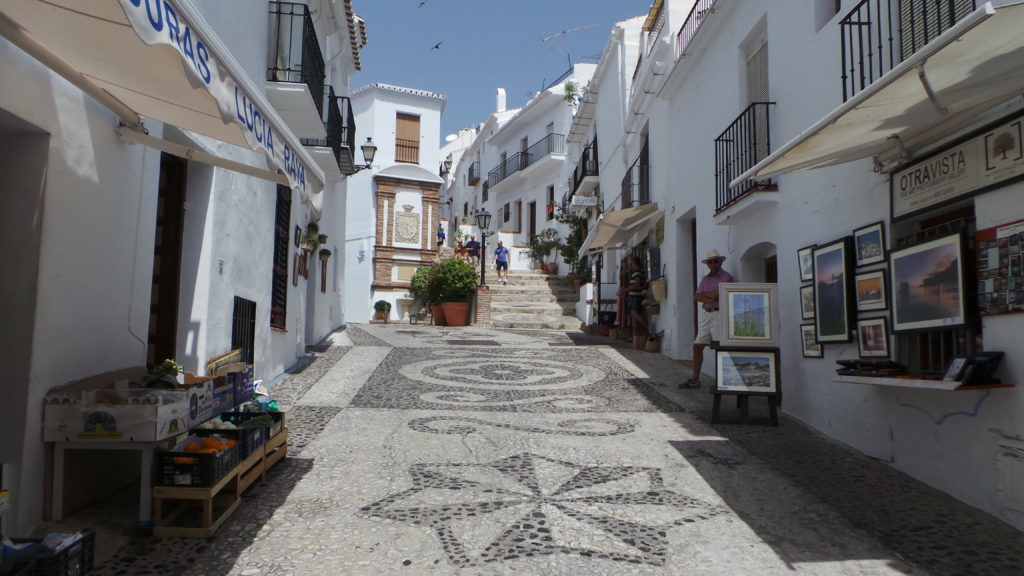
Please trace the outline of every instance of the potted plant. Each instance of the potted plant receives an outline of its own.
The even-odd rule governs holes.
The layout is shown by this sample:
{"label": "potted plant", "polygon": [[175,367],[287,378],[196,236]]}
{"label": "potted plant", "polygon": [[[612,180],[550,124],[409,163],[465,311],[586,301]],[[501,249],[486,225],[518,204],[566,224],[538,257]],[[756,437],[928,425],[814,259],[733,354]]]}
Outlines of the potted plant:
{"label": "potted plant", "polygon": [[433,297],[436,295],[437,301],[442,304],[443,315],[447,325],[456,326],[466,326],[469,314],[469,298],[476,288],[477,282],[477,274],[473,265],[463,260],[452,258],[441,263],[430,277],[428,294]]}
{"label": "potted plant", "polygon": [[538,234],[534,239],[530,246],[530,254],[536,265],[549,273],[553,273],[557,272],[557,262],[546,262],[552,252],[558,252],[561,246],[561,242],[555,229],[551,228],[547,228]]}
{"label": "potted plant", "polygon": [[445,319],[439,296],[439,283],[431,280],[439,267],[430,265],[424,265],[417,268],[410,281],[410,286],[409,290],[412,295],[422,306],[430,308],[433,321],[435,325],[445,325]]}
{"label": "potted plant", "polygon": [[[559,210],[557,217],[558,221],[569,226],[569,233],[564,242],[559,243],[559,248],[564,263],[568,264],[577,284],[583,284],[590,281],[589,263],[585,262],[586,258],[580,258],[579,251],[586,237],[588,230],[588,221],[585,217],[572,213]],[[586,268],[586,280],[581,278],[584,268]]]}
{"label": "potted plant", "polygon": [[319,243],[319,228],[317,222],[309,222],[307,226],[301,242],[303,248],[310,251],[314,250]]}
{"label": "potted plant", "polygon": [[179,377],[183,374],[183,366],[172,359],[166,359],[162,362],[154,366],[143,380],[143,386],[148,388],[171,389],[184,382],[183,378]]}
{"label": "potted plant", "polygon": [[386,323],[388,320],[392,306],[391,303],[385,300],[379,300],[374,303],[375,316],[375,320],[382,321]]}

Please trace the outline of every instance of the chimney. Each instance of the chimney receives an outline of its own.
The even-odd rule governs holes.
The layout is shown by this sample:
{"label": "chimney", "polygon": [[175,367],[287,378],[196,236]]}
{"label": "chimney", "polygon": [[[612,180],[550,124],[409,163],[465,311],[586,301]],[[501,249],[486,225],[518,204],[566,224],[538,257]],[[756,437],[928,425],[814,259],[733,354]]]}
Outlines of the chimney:
{"label": "chimney", "polygon": [[506,93],[504,88],[498,88],[496,96],[496,112],[502,112],[506,111]]}

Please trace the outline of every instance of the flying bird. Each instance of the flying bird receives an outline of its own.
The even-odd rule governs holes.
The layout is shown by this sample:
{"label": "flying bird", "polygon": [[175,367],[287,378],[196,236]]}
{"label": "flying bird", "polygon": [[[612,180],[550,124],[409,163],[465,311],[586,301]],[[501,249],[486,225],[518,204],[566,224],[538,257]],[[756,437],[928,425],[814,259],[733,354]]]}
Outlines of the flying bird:
{"label": "flying bird", "polygon": [[443,42],[438,42],[438,43],[434,45],[431,49],[434,50],[438,50],[440,49]]}
{"label": "flying bird", "polygon": [[430,0],[423,0],[419,2],[418,7],[422,7]]}

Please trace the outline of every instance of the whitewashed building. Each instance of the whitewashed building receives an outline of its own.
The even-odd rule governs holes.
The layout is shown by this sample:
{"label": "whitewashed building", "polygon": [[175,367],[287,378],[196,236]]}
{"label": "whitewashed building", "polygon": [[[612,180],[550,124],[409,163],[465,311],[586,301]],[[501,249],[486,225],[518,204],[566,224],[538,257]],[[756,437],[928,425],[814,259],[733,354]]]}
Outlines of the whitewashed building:
{"label": "whitewashed building", "polygon": [[439,193],[443,180],[439,175],[440,123],[446,100],[444,95],[416,89],[377,83],[358,88],[353,94],[352,101],[356,122],[368,134],[372,134],[377,151],[372,164],[350,178],[347,201],[348,226],[345,245],[346,295],[346,322],[367,323],[373,315],[373,304],[381,299],[392,304],[390,320],[398,320],[407,315],[413,302],[408,293],[409,282],[417,267],[436,258],[436,230],[439,223]]}
{"label": "whitewashed building", "polygon": [[[355,129],[347,99],[350,76],[357,70],[366,32],[350,1],[298,3],[227,0],[217,3],[112,1],[86,3],[16,0],[0,5],[0,160],[6,179],[0,193],[0,258],[11,279],[0,286],[0,308],[8,320],[0,358],[7,371],[0,428],[1,487],[11,492],[11,507],[3,519],[7,535],[27,534],[44,519],[69,510],[48,510],[47,446],[41,441],[43,395],[52,387],[84,377],[173,358],[195,374],[204,375],[208,360],[239,348],[259,379],[273,381],[302,357],[306,349],[342,324],[342,271],[323,250],[336,250],[344,236],[344,174],[351,173]],[[103,450],[77,462],[99,464],[82,468],[69,459],[65,472],[78,478],[62,499],[70,506],[132,484],[140,470]],[[319,223],[319,247],[302,249],[301,239],[312,223]],[[139,520],[149,519],[144,501]]]}
{"label": "whitewashed building", "polygon": [[[637,38],[640,49],[625,69],[632,77],[625,93],[625,114],[600,107],[609,94],[601,62],[590,94],[596,114],[605,220],[617,218],[609,209],[608,188],[617,184],[606,168],[619,152],[606,149],[604,131],[623,132],[626,157],[646,166],[649,203],[657,205],[654,227],[637,226],[631,239],[602,237],[600,221],[592,227],[589,249],[609,248],[619,241],[661,261],[669,290],[651,320],[664,333],[663,354],[690,359],[696,314],[692,294],[705,268],[699,262],[711,248],[728,257],[724,265],[740,282],[776,283],[778,325],[769,349],[777,364],[783,411],[827,435],[1018,527],[1024,527],[1024,393],[1019,385],[1024,372],[1017,335],[1024,328],[1021,251],[1024,247],[1024,164],[1021,160],[1021,36],[1024,6],[1016,2],[916,1],[779,3],[655,1]],[[884,366],[838,366],[836,360],[865,362],[891,359],[907,369],[902,378],[885,377]],[[704,374],[715,375],[715,350],[708,349]],[[574,126],[581,143],[591,139],[587,126]],[[606,49],[603,58],[620,58],[622,48]],[[1001,356],[997,369],[989,373],[993,356]]]}

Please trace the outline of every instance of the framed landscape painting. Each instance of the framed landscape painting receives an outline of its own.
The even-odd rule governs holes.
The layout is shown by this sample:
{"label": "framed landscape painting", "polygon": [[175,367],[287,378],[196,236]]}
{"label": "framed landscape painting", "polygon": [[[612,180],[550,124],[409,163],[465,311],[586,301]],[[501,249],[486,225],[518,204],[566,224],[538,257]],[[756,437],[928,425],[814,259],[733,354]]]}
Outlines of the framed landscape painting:
{"label": "framed landscape painting", "polygon": [[885,260],[884,226],[882,222],[879,222],[860,228],[854,231],[854,252],[857,267],[886,261]]}
{"label": "framed landscape painting", "polygon": [[778,320],[776,300],[777,287],[776,283],[724,283],[719,285],[720,327],[720,342],[721,346],[778,347]]}
{"label": "framed landscape painting", "polygon": [[760,350],[720,349],[716,351],[717,367],[717,392],[738,392],[756,394],[773,394],[778,392],[779,379],[778,372],[778,350]]}
{"label": "framed landscape painting", "polygon": [[857,325],[858,339],[858,346],[859,356],[863,358],[889,358],[889,336],[886,318],[882,317],[858,321]]}
{"label": "framed landscape painting", "polygon": [[798,250],[798,261],[800,280],[802,282],[811,281],[813,278],[813,251],[816,245],[811,245]]}
{"label": "framed landscape painting", "polygon": [[849,342],[851,329],[851,309],[850,300],[851,268],[849,254],[850,239],[846,237],[814,249],[814,260],[815,326],[819,342]]}
{"label": "framed landscape painting", "polygon": [[806,320],[813,320],[815,316],[815,304],[814,287],[812,283],[811,285],[800,286],[800,299],[801,303],[800,307],[801,311],[801,319]]}
{"label": "framed landscape painting", "polygon": [[892,252],[890,256],[891,288],[893,315],[893,333],[919,330],[962,326],[965,322],[965,309],[963,275],[962,239],[960,233],[925,242],[911,247]]}
{"label": "framed landscape painting", "polygon": [[858,311],[883,310],[887,308],[886,295],[887,286],[884,270],[878,270],[855,275],[855,286],[856,306]]}
{"label": "framed landscape painting", "polygon": [[802,350],[802,356],[805,358],[823,358],[823,347],[817,340],[814,324],[804,324],[800,326],[800,331]]}

